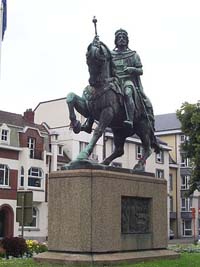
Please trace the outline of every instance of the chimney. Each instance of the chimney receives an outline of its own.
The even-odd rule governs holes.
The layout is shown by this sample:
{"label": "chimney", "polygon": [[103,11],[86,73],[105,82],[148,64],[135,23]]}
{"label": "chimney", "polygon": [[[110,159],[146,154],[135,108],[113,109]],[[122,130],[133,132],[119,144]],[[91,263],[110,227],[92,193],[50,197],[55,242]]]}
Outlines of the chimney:
{"label": "chimney", "polygon": [[33,109],[28,109],[24,112],[24,116],[23,116],[25,120],[29,122],[34,123],[34,111],[31,110]]}

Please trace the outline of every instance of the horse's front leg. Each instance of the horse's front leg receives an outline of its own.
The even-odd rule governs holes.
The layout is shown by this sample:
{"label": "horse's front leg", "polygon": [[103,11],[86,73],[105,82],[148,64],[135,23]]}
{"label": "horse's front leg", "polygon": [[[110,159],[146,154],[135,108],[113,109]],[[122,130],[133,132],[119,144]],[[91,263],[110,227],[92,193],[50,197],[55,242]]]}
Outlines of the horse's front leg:
{"label": "horse's front leg", "polygon": [[74,93],[69,93],[67,96],[66,101],[68,106],[69,112],[69,116],[71,123],[70,125],[74,132],[75,133],[79,133],[81,130],[81,125],[80,121],[76,119],[75,109],[82,115],[85,117],[87,117],[89,116],[89,112],[87,107],[85,99],[79,96]]}
{"label": "horse's front leg", "polygon": [[99,122],[97,127],[95,129],[91,140],[84,150],[81,151],[77,158],[77,160],[83,160],[88,159],[94,148],[94,147],[99,139],[102,135],[106,128],[107,127],[109,126],[113,118],[114,114],[112,107],[108,107],[103,110],[100,116]]}

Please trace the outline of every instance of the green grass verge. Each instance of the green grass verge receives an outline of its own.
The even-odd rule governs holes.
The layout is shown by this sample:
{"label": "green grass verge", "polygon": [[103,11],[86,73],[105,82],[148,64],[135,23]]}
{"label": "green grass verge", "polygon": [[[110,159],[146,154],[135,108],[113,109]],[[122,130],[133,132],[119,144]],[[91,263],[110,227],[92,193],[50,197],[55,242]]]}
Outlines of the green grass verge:
{"label": "green grass verge", "polygon": [[[179,259],[171,260],[162,260],[158,261],[144,262],[132,265],[134,267],[200,267],[200,253],[182,253]],[[130,264],[129,267],[131,266]]]}
{"label": "green grass verge", "polygon": [[22,259],[16,259],[12,258],[14,259],[4,260],[0,260],[0,267],[5,267],[3,266],[8,267],[54,267],[56,266],[61,267],[65,265],[48,264],[44,264],[36,263],[32,258]]}
{"label": "green grass verge", "polygon": [[[143,262],[135,264],[133,264],[113,265],[113,266],[128,267],[175,267],[200,267],[200,253],[182,253],[180,259],[172,260],[164,260],[147,262]],[[46,264],[40,264],[33,261],[33,259],[12,259],[10,260],[0,260],[0,267],[6,266],[7,267],[22,267],[20,266],[27,267],[57,267],[66,266],[66,265]]]}

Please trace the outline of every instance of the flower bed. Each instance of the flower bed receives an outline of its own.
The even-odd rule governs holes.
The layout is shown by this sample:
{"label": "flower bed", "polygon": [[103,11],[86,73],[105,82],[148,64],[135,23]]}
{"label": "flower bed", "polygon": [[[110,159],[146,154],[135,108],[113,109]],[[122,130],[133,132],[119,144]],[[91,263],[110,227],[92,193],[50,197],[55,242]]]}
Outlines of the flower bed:
{"label": "flower bed", "polygon": [[47,251],[48,249],[47,244],[43,242],[44,243],[39,242],[36,240],[26,240],[27,248],[27,254],[30,258],[31,257],[35,254],[41,253]]}
{"label": "flower bed", "polygon": [[48,250],[47,244],[45,243],[38,242],[37,240],[26,240],[22,238],[16,237],[5,237],[0,243],[0,257],[2,258],[7,257],[5,258],[20,257],[31,257],[36,254],[44,252]]}

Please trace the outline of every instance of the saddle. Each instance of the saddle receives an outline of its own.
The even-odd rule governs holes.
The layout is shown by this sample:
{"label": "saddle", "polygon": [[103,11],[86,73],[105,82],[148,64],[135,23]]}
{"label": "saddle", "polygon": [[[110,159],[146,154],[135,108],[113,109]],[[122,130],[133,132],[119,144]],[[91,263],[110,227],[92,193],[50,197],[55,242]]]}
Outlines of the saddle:
{"label": "saddle", "polygon": [[120,86],[117,78],[113,77],[111,78],[109,78],[105,79],[104,84],[103,82],[101,86],[98,85],[97,87],[89,85],[85,87],[84,91],[83,89],[83,94],[82,96],[87,102],[94,101],[97,99],[98,99],[109,90],[113,90],[115,93],[120,95],[123,96],[123,93]]}

